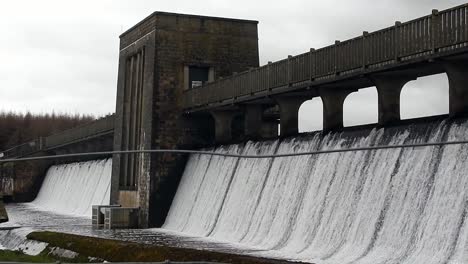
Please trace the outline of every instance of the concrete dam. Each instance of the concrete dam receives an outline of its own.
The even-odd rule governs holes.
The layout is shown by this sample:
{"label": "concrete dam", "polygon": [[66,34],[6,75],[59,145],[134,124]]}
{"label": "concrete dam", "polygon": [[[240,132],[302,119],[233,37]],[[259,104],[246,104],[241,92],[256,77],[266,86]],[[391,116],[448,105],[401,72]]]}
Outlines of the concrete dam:
{"label": "concrete dam", "polygon": [[[11,222],[21,226],[146,244],[162,243],[166,245],[245,255],[283,262],[330,263],[362,263],[449,264],[468,263],[468,96],[468,4],[441,11],[433,10],[432,14],[358,37],[259,67],[257,21],[155,12],[120,36],[120,54],[116,114],[88,125],[29,142],[5,152],[0,173],[3,193],[16,202],[6,206]],[[403,121],[400,116],[400,91],[406,83],[416,78],[446,72],[449,82],[449,114]],[[347,95],[374,86],[378,93],[378,124],[343,128],[343,105]],[[323,131],[298,134],[298,109],[303,102],[319,96],[323,103]],[[118,228],[90,227],[91,212],[103,212],[106,223],[112,223],[112,215],[120,222]],[[12,248],[20,248],[25,231],[21,228],[7,233],[0,231],[0,244],[5,245],[15,237]],[[52,222],[49,226],[38,226],[34,218]],[[205,151],[203,153],[174,153],[169,150]],[[280,156],[306,152],[298,156]]]}
{"label": "concrete dam", "polygon": [[[468,263],[468,257],[468,181],[466,174],[468,167],[468,145],[458,144],[449,146],[435,146],[416,148],[388,149],[260,159],[248,159],[196,154],[190,155],[169,213],[161,229],[152,229],[148,232],[176,231],[180,236],[200,237],[202,241],[227,243],[234,247],[254,249],[258,256],[316,263]],[[444,119],[440,121],[424,122],[389,128],[370,128],[326,134],[318,132],[280,140],[254,141],[239,144],[223,145],[209,150],[214,152],[249,155],[295,153],[310,151],[357,148],[373,145],[397,145],[462,140],[468,138],[468,120],[454,122]],[[34,209],[75,216],[90,218],[92,204],[109,204],[111,159],[52,166],[48,171],[37,198],[30,204]]]}
{"label": "concrete dam", "polygon": [[36,198],[31,204],[42,210],[49,210],[55,213],[66,214],[88,217],[92,216],[92,205],[108,205],[110,201],[110,181],[111,177],[112,159],[107,160],[97,160],[59,165],[55,165],[49,168],[41,188]]}
{"label": "concrete dam", "polygon": [[[286,158],[262,159],[244,159],[191,155],[176,196],[163,228],[199,236],[246,245],[269,251],[263,253],[290,259],[319,263],[462,263],[468,262],[466,238],[468,234],[467,211],[468,181],[465,176],[468,168],[468,145],[338,153]],[[300,152],[316,150],[349,148],[373,145],[394,145],[462,139],[468,137],[468,123],[450,124],[443,121],[397,128],[365,130],[324,135],[317,133],[280,141],[250,142],[238,145],[220,146],[213,151],[220,152],[251,154],[266,154]]]}

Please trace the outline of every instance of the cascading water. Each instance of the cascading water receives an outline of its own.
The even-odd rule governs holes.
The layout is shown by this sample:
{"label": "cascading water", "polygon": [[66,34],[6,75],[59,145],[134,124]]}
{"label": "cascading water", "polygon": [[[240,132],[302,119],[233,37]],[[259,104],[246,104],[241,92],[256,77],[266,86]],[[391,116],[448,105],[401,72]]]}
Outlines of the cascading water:
{"label": "cascading water", "polygon": [[[468,146],[463,144],[417,148],[387,149],[268,159],[244,159],[199,155],[191,155],[164,228],[193,235],[204,236],[266,250],[266,256],[322,263],[468,263],[468,176]],[[444,121],[397,128],[376,129],[366,132],[346,132],[323,135],[319,133],[281,141],[263,142],[249,142],[243,145],[234,145],[217,148],[216,152],[251,154],[285,153],[361,147],[376,145],[391,145],[468,139],[468,122],[449,124]]]}
{"label": "cascading water", "polygon": [[31,204],[39,209],[50,211],[57,213],[84,216],[91,218],[92,209],[92,205],[102,205],[109,204],[110,200],[110,188],[112,164],[112,159],[105,160],[96,160],[92,161],[52,166],[48,171],[37,197]]}

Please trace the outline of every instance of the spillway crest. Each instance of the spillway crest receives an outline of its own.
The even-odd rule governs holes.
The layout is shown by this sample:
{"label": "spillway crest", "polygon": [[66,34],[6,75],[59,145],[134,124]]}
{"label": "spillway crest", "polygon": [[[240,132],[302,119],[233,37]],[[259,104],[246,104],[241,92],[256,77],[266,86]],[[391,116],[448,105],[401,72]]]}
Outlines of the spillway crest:
{"label": "spillway crest", "polygon": [[112,159],[105,160],[97,160],[85,162],[73,163],[53,166],[49,168],[37,197],[31,204],[40,209],[62,214],[66,214],[84,216],[91,218],[92,210],[92,205],[96,205],[109,204],[110,198],[110,188],[112,164]]}
{"label": "spillway crest", "polygon": [[[418,148],[388,149],[269,159],[245,159],[200,155],[192,155],[189,160],[167,219],[164,228],[193,235],[207,237],[262,249],[267,256],[322,263],[468,263],[468,226],[467,222],[468,168],[468,145],[449,145]],[[449,123],[444,121],[409,126],[327,134],[318,133],[280,141],[258,142],[218,147],[213,151],[225,153],[259,154],[286,153],[361,147],[376,145],[391,145],[468,139],[468,122]]]}

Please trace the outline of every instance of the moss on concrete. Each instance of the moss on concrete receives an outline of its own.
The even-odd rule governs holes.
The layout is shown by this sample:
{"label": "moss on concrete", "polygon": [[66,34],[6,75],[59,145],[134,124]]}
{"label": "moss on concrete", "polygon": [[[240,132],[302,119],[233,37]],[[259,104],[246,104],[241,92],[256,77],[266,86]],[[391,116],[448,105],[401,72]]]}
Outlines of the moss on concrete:
{"label": "moss on concrete", "polygon": [[237,255],[191,249],[179,248],[156,245],[150,245],[91,237],[44,231],[46,232],[33,232],[28,235],[28,239],[49,243],[50,246],[64,248],[78,253],[84,256],[91,256],[113,262],[139,262],[162,261],[168,260],[175,261],[207,261],[229,263],[247,264],[266,263],[286,263],[285,261],[281,261]]}

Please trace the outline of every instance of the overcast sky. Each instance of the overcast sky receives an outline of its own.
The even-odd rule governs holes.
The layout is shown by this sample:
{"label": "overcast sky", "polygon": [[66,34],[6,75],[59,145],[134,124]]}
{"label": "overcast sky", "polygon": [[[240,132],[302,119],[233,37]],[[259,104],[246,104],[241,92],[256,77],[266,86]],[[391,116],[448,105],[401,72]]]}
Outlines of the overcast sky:
{"label": "overcast sky", "polygon": [[[260,64],[305,52],[311,48],[319,48],[331,44],[336,40],[344,40],[359,35],[364,31],[372,31],[392,25],[397,21],[405,21],[428,14],[434,9],[443,10],[466,2],[461,0],[352,0],[290,0],[286,1],[248,0],[211,0],[207,1],[179,0],[164,1],[154,0],[86,0],[74,1],[54,0],[2,1],[0,8],[0,110],[15,111],[85,113],[99,116],[114,112],[117,76],[119,35],[154,11],[162,11],[259,20]],[[419,79],[407,84],[402,91],[402,118],[448,113],[448,87],[445,75]],[[377,122],[377,94],[374,87],[350,95],[345,103],[345,125],[350,125]],[[300,117],[301,130],[321,129],[322,116],[321,101],[317,98],[301,106]]]}

